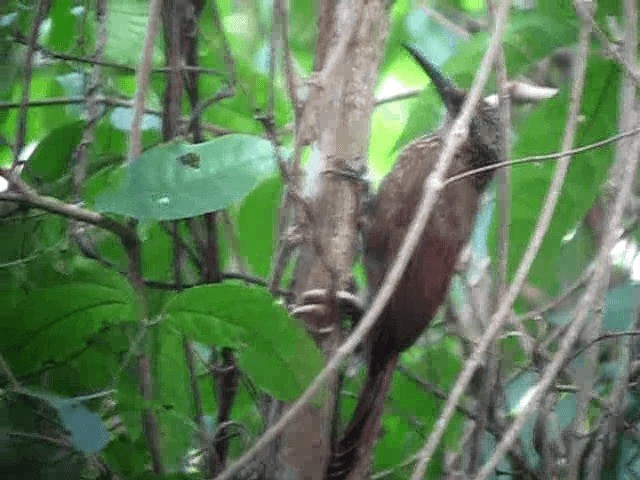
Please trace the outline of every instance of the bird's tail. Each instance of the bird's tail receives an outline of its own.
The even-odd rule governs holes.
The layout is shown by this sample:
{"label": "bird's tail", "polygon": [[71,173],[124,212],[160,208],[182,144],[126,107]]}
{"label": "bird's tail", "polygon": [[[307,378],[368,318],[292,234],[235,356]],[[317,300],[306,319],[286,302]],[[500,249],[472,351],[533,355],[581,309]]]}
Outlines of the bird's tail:
{"label": "bird's tail", "polygon": [[333,447],[326,475],[327,480],[341,480],[346,478],[358,462],[361,454],[368,454],[377,438],[386,395],[389,388],[393,372],[399,355],[394,354],[378,367],[370,368],[368,374],[366,382],[359,396],[355,411],[343,434]]}

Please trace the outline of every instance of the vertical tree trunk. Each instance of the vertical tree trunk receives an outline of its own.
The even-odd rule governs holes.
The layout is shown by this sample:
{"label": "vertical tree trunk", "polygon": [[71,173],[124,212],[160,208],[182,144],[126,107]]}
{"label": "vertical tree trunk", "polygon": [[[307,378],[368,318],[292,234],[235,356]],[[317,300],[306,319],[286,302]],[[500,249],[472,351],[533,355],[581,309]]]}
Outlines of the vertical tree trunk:
{"label": "vertical tree trunk", "polygon": [[[313,161],[317,161],[319,176],[306,182],[314,182],[313,191],[307,199],[311,208],[312,224],[306,227],[307,241],[301,248],[296,273],[295,292],[298,297],[309,288],[346,289],[350,283],[352,266],[357,239],[357,225],[361,186],[358,181],[336,172],[358,172],[366,165],[375,87],[388,29],[387,0],[360,1],[349,2],[326,1],[322,3],[318,27],[319,31],[313,77],[310,83],[308,96],[297,129],[299,145],[311,145]],[[331,424],[336,386],[335,378],[329,385],[320,408],[309,406],[284,432],[279,443],[278,478],[323,479],[329,455]],[[341,340],[339,324],[335,309],[329,308],[325,318],[308,325],[310,331],[334,326],[332,333],[316,336],[318,343],[328,357],[332,355]]]}

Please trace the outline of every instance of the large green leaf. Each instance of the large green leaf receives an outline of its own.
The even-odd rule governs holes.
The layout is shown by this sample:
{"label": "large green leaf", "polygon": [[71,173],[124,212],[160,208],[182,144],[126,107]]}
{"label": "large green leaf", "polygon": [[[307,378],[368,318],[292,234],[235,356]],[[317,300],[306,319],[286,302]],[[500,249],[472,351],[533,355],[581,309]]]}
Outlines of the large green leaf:
{"label": "large green leaf", "polygon": [[104,327],[118,323],[136,321],[136,297],[131,287],[123,276],[105,269],[94,262],[87,262],[85,266],[80,268],[67,278],[63,278],[59,283],[35,288],[21,295],[12,311],[0,312],[0,350],[5,355],[11,366],[18,374],[24,374],[39,368],[45,363],[63,360],[86,349],[88,340]]}
{"label": "large green leaf", "polygon": [[270,270],[272,253],[275,245],[278,208],[281,199],[282,189],[282,182],[280,177],[272,177],[261,184],[247,196],[239,210],[238,217],[239,240],[241,252],[247,259],[252,268],[253,272],[261,276],[267,276]]}
{"label": "large green leaf", "polygon": [[247,195],[259,181],[275,171],[275,160],[271,143],[261,138],[245,135],[229,135],[199,144],[189,144],[178,141],[160,145],[147,151],[138,159],[124,167],[124,179],[115,187],[104,191],[95,198],[95,206],[98,211],[116,213],[140,219],[170,220],[190,217],[225,208]]}
{"label": "large green leaf", "polygon": [[297,322],[289,316],[284,308],[278,305],[267,290],[231,283],[225,283],[192,288],[176,295],[166,308],[167,322],[190,339],[206,344],[236,348],[240,367],[261,387],[280,399],[292,400],[307,386],[322,366],[322,356],[311,339]]}

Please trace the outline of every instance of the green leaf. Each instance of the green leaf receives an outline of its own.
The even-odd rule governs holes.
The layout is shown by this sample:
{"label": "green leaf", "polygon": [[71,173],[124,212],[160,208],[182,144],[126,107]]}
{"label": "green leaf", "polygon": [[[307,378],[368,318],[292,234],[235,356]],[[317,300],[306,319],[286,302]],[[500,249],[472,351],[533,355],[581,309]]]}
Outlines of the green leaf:
{"label": "green leaf", "polygon": [[[597,197],[613,158],[613,145],[582,153],[573,157],[553,219],[529,275],[532,284],[544,289],[551,297],[558,292],[561,280],[557,274],[559,257],[565,235],[571,232],[584,217]],[[546,162],[539,164],[525,164],[512,169],[512,190],[513,206],[511,210],[509,237],[508,273],[511,279],[527,246],[541,210],[545,197],[556,167],[555,162]],[[575,146],[588,144],[615,134],[618,98],[618,69],[613,62],[592,56],[589,63],[581,113],[585,120],[579,125]],[[520,135],[514,146],[512,158],[518,158],[557,151],[561,144],[568,103],[568,92],[565,88],[559,95],[540,104],[521,125]],[[495,252],[497,232],[493,227],[489,242]]]}
{"label": "green leaf", "polygon": [[605,306],[603,322],[603,329],[607,331],[616,331],[621,332],[632,328],[638,307],[640,307],[640,283],[635,282],[631,282],[620,285],[608,290],[605,299]]}
{"label": "green leaf", "polygon": [[53,50],[66,51],[71,45],[74,39],[74,24],[75,20],[71,12],[72,0],[56,0],[52,5],[50,13],[52,24],[48,43]]}
{"label": "green leaf", "polygon": [[111,441],[103,451],[102,456],[107,462],[110,468],[115,472],[120,474],[121,478],[133,479],[144,472],[149,461],[149,456],[148,451],[144,437],[139,437],[134,441],[128,436],[121,435]]}
{"label": "green leaf", "polygon": [[13,311],[0,313],[0,348],[17,374],[24,374],[39,368],[45,363],[59,361],[79,352],[86,348],[88,340],[104,327],[118,323],[136,321],[136,300],[134,292],[124,277],[108,270],[94,262],[87,262],[84,267],[80,267],[70,276],[55,284],[32,289],[20,299]]}
{"label": "green leaf", "polygon": [[[125,167],[124,179],[118,187],[105,190],[95,198],[95,206],[98,211],[116,213],[142,219],[170,220],[191,217],[225,208],[247,195],[259,181],[275,171],[275,160],[271,143],[261,138],[244,135],[228,135],[204,143],[193,145],[180,142],[167,143],[146,151],[141,157]],[[194,155],[200,158],[193,162]]]}
{"label": "green leaf", "polygon": [[[139,62],[148,22],[148,6],[147,2],[124,0],[110,0],[108,5],[107,26],[108,35],[105,51],[105,59],[134,66]],[[158,35],[155,42],[153,60],[154,65],[162,64],[163,56],[162,51],[163,35]]]}
{"label": "green leaf", "polygon": [[281,200],[282,190],[282,182],[280,177],[272,177],[261,184],[247,196],[240,208],[238,215],[238,227],[240,250],[251,266],[254,273],[265,278],[270,272],[271,258],[275,246],[278,209]]}
{"label": "green leaf", "polygon": [[229,283],[196,287],[178,294],[168,304],[166,309],[167,321],[176,329],[191,339],[207,345],[227,346],[236,348],[240,367],[261,387],[277,398],[290,401],[302,392],[321,368],[323,361],[322,356],[313,342],[298,322],[289,316],[284,308],[276,303],[270,293],[265,289]]}
{"label": "green leaf", "polygon": [[552,15],[547,15],[536,12],[527,11],[513,14],[509,22],[504,41],[505,59],[510,78],[522,73],[537,61],[552,54],[557,49],[564,46],[571,45],[576,41],[577,33],[576,17],[569,19]]}
{"label": "green leaf", "polygon": [[189,381],[189,371],[187,366],[183,342],[183,336],[170,327],[161,324],[153,333],[152,349],[153,375],[156,387],[154,391],[154,403],[158,405],[156,409],[162,441],[163,458],[166,466],[171,470],[179,469],[193,438],[196,428],[193,421],[192,400],[192,394]]}
{"label": "green leaf", "polygon": [[84,123],[83,121],[77,121],[52,130],[38,145],[31,156],[27,165],[28,178],[38,181],[49,182],[53,182],[61,178],[64,174],[68,173],[72,155],[74,150],[81,140]]}

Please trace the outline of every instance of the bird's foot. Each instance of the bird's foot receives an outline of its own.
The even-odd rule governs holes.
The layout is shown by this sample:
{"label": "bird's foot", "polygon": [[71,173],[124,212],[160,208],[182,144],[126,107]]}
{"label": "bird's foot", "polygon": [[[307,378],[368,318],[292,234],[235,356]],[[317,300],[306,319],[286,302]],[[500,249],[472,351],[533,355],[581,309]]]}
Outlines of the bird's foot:
{"label": "bird's foot", "polygon": [[[292,307],[292,314],[307,320],[313,325],[312,329],[318,333],[328,333],[333,331],[334,326],[322,326],[322,320],[326,318],[330,308],[332,299],[329,296],[329,290],[325,289],[313,289],[303,293],[300,297],[300,303]],[[364,302],[356,295],[347,291],[339,291],[335,292],[336,305],[340,313],[350,317],[354,325],[361,318],[365,309]]]}

